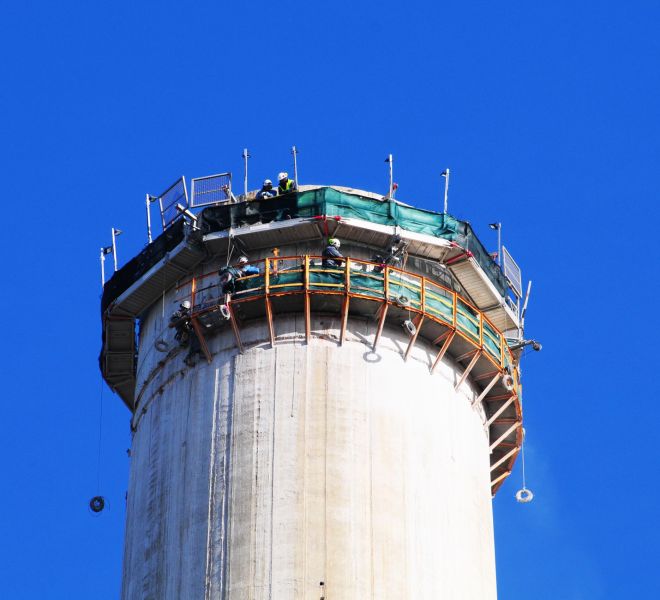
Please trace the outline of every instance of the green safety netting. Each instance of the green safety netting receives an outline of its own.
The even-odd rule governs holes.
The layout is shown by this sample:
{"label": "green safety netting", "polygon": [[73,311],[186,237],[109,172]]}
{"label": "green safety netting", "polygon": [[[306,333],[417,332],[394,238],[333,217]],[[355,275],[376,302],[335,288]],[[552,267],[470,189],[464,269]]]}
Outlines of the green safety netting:
{"label": "green safety netting", "polygon": [[[420,310],[451,325],[454,321],[453,296],[450,292],[427,281],[424,293],[424,303],[422,307],[422,279],[409,274],[391,270],[388,283],[389,299],[400,306]],[[385,298],[385,274],[376,269],[368,271],[363,268],[357,268],[350,271],[350,289],[352,293],[380,300]],[[309,290],[342,293],[346,290],[345,283],[346,274],[344,268],[326,268],[315,262],[311,262],[309,272]],[[304,272],[302,264],[292,267],[281,269],[269,276],[270,293],[302,292],[304,287]],[[479,313],[469,305],[457,298],[456,303],[456,325],[460,331],[476,342],[480,341],[480,320]],[[265,294],[265,276],[262,274],[236,280],[234,294],[236,300]],[[495,329],[484,319],[483,324],[483,340],[486,351],[496,360],[500,361],[501,338]]]}
{"label": "green safety netting", "polygon": [[469,223],[460,221],[449,215],[403,205],[393,199],[383,200],[366,197],[356,193],[350,193],[329,187],[322,188],[291,194],[266,200],[258,200],[206,208],[201,214],[202,227],[206,231],[217,231],[259,222],[279,221],[291,218],[320,216],[354,218],[384,225],[397,226],[409,231],[443,238],[456,243],[473,255],[503,297],[507,287],[506,281],[499,267],[486,250],[474,233]]}
{"label": "green safety netting", "polygon": [[[323,216],[332,217],[355,218],[380,224],[400,227],[406,230],[443,238],[455,242],[474,256],[500,294],[504,297],[507,287],[506,281],[498,266],[475,235],[469,223],[460,221],[449,215],[406,206],[394,200],[380,200],[327,187],[290,194],[266,200],[258,200],[213,206],[203,209],[197,218],[203,234],[256,223],[276,222],[292,218]],[[185,238],[183,220],[178,220],[114,275],[105,285],[102,303],[102,311],[141,276]]]}

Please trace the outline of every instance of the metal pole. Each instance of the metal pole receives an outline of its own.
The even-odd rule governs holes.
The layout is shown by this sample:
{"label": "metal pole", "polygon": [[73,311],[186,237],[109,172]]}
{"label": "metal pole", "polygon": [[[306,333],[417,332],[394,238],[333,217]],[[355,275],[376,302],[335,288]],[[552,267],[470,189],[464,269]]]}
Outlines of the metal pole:
{"label": "metal pole", "polygon": [[117,259],[116,244],[116,236],[120,235],[123,232],[120,230],[116,230],[113,226],[112,231],[112,247],[114,266],[115,273],[118,269]]}
{"label": "metal pole", "polygon": [[292,148],[291,152],[293,156],[294,174],[294,182],[297,190],[298,186],[298,179],[297,158],[297,154],[298,152],[296,147],[295,144]]}
{"label": "metal pole", "polygon": [[388,197],[392,199],[393,189],[393,155],[389,153],[388,157],[389,167],[389,192]]}
{"label": "metal pole", "polygon": [[248,190],[248,160],[250,156],[246,147],[243,151],[244,167],[244,194],[247,198]]}
{"label": "metal pole", "polygon": [[101,248],[100,254],[101,272],[102,285],[102,289],[104,288],[105,280],[105,270],[104,266],[105,260],[105,248]]}
{"label": "metal pole", "polygon": [[148,244],[151,244],[152,242],[151,224],[150,211],[151,198],[149,194],[146,194],[146,206],[147,222]]}
{"label": "metal pole", "polygon": [[498,264],[501,268],[502,262],[502,250],[501,237],[502,223],[498,221]]}
{"label": "metal pole", "polygon": [[448,191],[449,183],[450,169],[446,168],[441,175],[445,177],[444,205],[444,211],[443,211],[446,215],[448,212]]}

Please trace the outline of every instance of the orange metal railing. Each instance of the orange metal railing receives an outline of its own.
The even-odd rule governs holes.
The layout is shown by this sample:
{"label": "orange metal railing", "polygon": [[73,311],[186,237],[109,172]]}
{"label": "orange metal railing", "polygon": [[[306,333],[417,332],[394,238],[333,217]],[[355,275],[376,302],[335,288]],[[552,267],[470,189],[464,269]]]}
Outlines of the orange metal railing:
{"label": "orange metal railing", "polygon": [[[232,305],[264,298],[294,294],[340,294],[388,303],[448,326],[481,350],[497,367],[504,368],[513,363],[505,338],[484,314],[454,291],[429,278],[394,267],[346,257],[341,267],[323,267],[321,256],[287,256],[257,260],[248,263],[259,267],[259,273],[237,278],[230,299]],[[216,272],[212,272],[186,281],[177,288],[177,300],[191,299],[194,315],[200,315],[226,300]]]}

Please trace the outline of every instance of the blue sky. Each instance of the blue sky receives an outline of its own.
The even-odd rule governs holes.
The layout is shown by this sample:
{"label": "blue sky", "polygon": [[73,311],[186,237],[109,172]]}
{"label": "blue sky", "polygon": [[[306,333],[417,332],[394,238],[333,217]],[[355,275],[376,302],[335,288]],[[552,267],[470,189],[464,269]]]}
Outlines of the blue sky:
{"label": "blue sky", "polygon": [[[3,491],[0,495],[0,592],[3,598],[117,598],[120,583],[130,418],[120,399],[101,386],[97,360],[100,344],[98,249],[110,242],[110,227],[121,228],[118,256],[122,263],[145,245],[144,193],[157,194],[181,174],[191,177],[229,170],[241,177],[241,150],[250,148],[252,184],[290,167],[290,145],[298,145],[301,183],[334,183],[385,192],[387,186],[386,155],[393,152],[400,199],[420,207],[440,209],[442,197],[441,169],[451,167],[450,213],[470,221],[490,249],[497,243],[487,223],[502,221],[504,241],[534,284],[526,325],[545,348],[524,359],[527,479],[537,498],[522,506],[512,498],[522,479],[518,468],[493,500],[500,599],[599,599],[659,597],[656,414],[657,264],[660,69],[659,5],[654,2],[567,2],[541,3],[439,2],[231,3],[122,2],[104,5],[64,0],[58,3],[22,2],[5,6],[0,24],[0,155],[5,211],[1,248],[4,267],[4,416],[1,427]],[[100,400],[103,405],[101,490],[110,508],[93,518],[85,506],[96,490]]]}

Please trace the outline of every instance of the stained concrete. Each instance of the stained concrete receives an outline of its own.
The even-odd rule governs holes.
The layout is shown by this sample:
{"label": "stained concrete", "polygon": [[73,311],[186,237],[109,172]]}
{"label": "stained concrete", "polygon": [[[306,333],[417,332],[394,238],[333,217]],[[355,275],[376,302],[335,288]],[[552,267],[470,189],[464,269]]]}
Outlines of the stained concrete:
{"label": "stained concrete", "polygon": [[376,331],[374,322],[350,319],[345,344],[338,345],[338,319],[314,317],[312,343],[305,345],[301,315],[276,318],[277,345],[271,349],[263,321],[242,327],[245,354],[239,355],[229,326],[209,341],[214,361],[189,368],[183,362],[184,352],[161,353],[153,349],[157,338],[173,342],[163,306],[155,306],[142,324],[138,373],[139,407],[133,419],[134,432],[129,490],[122,598],[128,599],[314,599],[339,600],[436,599],[487,600],[496,596],[488,443],[482,406],[472,405],[476,395],[469,381],[453,391],[461,371],[447,357],[432,376],[428,368],[437,350],[419,341],[407,363],[402,358],[408,339],[400,329],[385,329],[376,354],[368,349]]}

